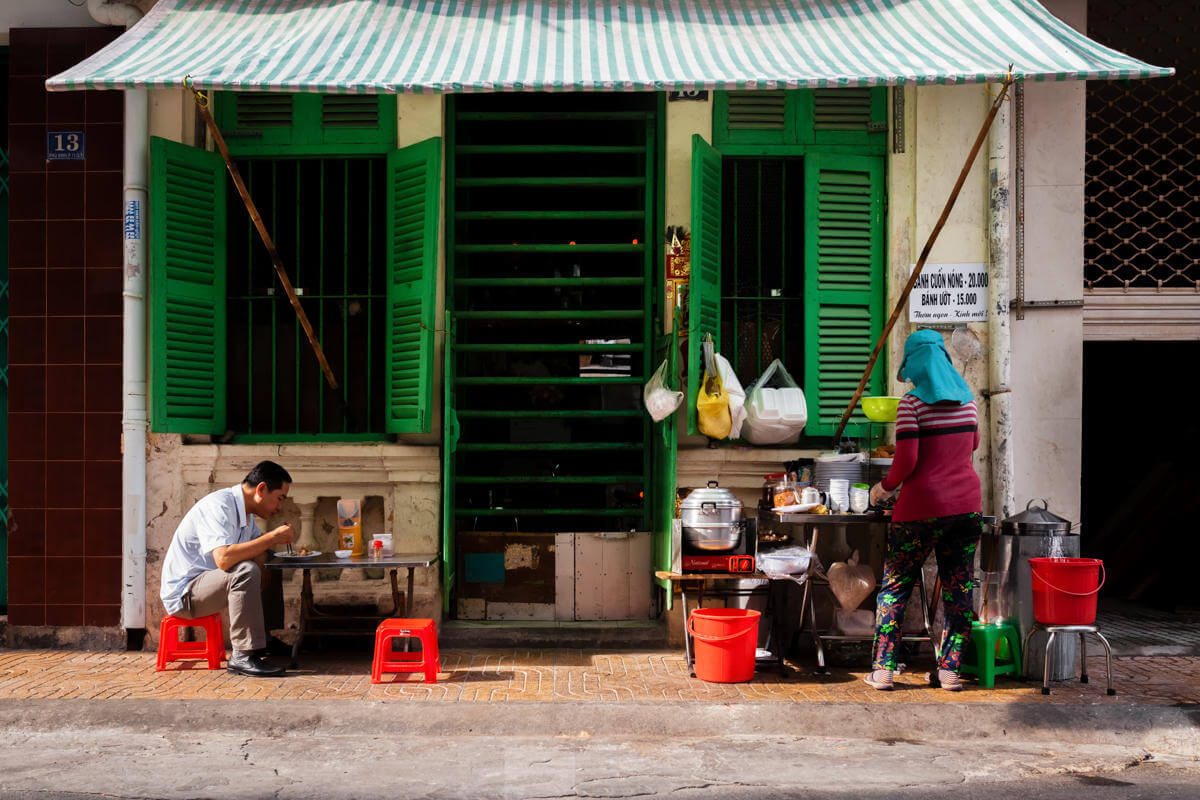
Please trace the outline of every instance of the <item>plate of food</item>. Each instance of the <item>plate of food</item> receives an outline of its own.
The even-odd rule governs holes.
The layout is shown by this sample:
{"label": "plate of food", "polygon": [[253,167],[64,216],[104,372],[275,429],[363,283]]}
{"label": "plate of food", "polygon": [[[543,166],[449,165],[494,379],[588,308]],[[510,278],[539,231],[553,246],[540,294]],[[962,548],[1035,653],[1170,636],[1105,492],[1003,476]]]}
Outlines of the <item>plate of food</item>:
{"label": "plate of food", "polygon": [[322,555],[322,551],[309,550],[306,548],[300,548],[292,552],[276,552],[276,557],[284,559],[304,559],[311,558]]}
{"label": "plate of food", "polygon": [[780,506],[774,508],[775,513],[806,513],[821,504],[819,503],[807,503],[803,504],[799,504]]}

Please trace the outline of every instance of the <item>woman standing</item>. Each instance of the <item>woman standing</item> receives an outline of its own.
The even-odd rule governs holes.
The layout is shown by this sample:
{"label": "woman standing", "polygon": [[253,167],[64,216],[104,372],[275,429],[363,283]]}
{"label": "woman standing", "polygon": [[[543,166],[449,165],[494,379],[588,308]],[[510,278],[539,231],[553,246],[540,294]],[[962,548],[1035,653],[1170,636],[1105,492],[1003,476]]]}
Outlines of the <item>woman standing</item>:
{"label": "woman standing", "polygon": [[971,458],[980,441],[974,395],[952,363],[939,332],[919,329],[907,338],[898,377],[914,384],[901,400],[896,421],[896,453],[888,475],[871,489],[872,505],[904,486],[894,508],[887,543],[882,584],[878,595],[872,670],[863,680],[878,690],[891,690],[896,667],[895,648],[902,635],[905,608],[931,549],[935,553],[942,586],[945,626],[938,650],[937,675],[942,689],[957,691],[963,688],[958,673],[962,651],[973,623],[972,574],[975,553],[981,534],[981,486]]}

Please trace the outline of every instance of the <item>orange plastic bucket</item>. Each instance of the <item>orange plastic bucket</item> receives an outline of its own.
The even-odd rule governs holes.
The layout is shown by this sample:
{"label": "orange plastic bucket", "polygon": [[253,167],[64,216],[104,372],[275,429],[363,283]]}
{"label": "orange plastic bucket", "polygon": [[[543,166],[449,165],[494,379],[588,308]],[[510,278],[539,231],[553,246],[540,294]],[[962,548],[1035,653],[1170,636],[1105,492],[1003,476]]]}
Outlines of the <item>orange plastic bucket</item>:
{"label": "orange plastic bucket", "polygon": [[696,677],[709,682],[740,682],[750,680],[754,674],[760,612],[752,609],[722,608],[695,609],[688,619],[688,630],[694,641],[694,665]]}
{"label": "orange plastic bucket", "polygon": [[1044,625],[1094,625],[1097,606],[1097,595],[1104,582],[1103,561],[1098,559],[1071,557],[1056,558],[1043,557],[1029,559],[1032,572],[1032,584],[1034,607],[1033,612],[1035,620]]}

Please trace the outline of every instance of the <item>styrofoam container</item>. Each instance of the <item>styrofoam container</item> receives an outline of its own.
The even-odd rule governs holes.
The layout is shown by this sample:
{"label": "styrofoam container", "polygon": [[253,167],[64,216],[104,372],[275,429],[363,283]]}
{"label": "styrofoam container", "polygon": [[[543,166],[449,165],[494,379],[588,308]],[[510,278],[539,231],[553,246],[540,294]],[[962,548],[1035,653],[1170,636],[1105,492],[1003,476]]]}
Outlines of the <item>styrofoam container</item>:
{"label": "styrofoam container", "polygon": [[764,387],[755,391],[750,400],[751,407],[750,412],[757,419],[763,421],[774,421],[779,420],[780,416],[779,400],[778,395],[779,390],[768,387]]}
{"label": "styrofoam container", "polygon": [[797,425],[804,425],[807,421],[807,411],[806,402],[802,390],[796,387],[789,387],[776,390],[780,418],[781,422]]}

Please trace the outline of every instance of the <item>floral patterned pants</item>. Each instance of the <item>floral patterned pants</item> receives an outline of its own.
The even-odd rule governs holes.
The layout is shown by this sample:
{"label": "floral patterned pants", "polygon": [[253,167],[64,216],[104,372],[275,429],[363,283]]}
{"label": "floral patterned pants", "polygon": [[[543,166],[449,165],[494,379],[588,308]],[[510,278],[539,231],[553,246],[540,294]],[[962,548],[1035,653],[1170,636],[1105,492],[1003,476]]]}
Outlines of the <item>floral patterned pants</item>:
{"label": "floral patterned pants", "polygon": [[941,583],[945,617],[945,626],[940,642],[937,668],[957,672],[963,648],[969,635],[973,618],[972,598],[974,557],[982,531],[980,513],[972,513],[915,521],[893,523],[888,533],[882,585],[878,595],[872,669],[896,669],[895,647],[901,638],[905,609],[915,584],[920,579],[921,569],[932,549],[935,553]]}

